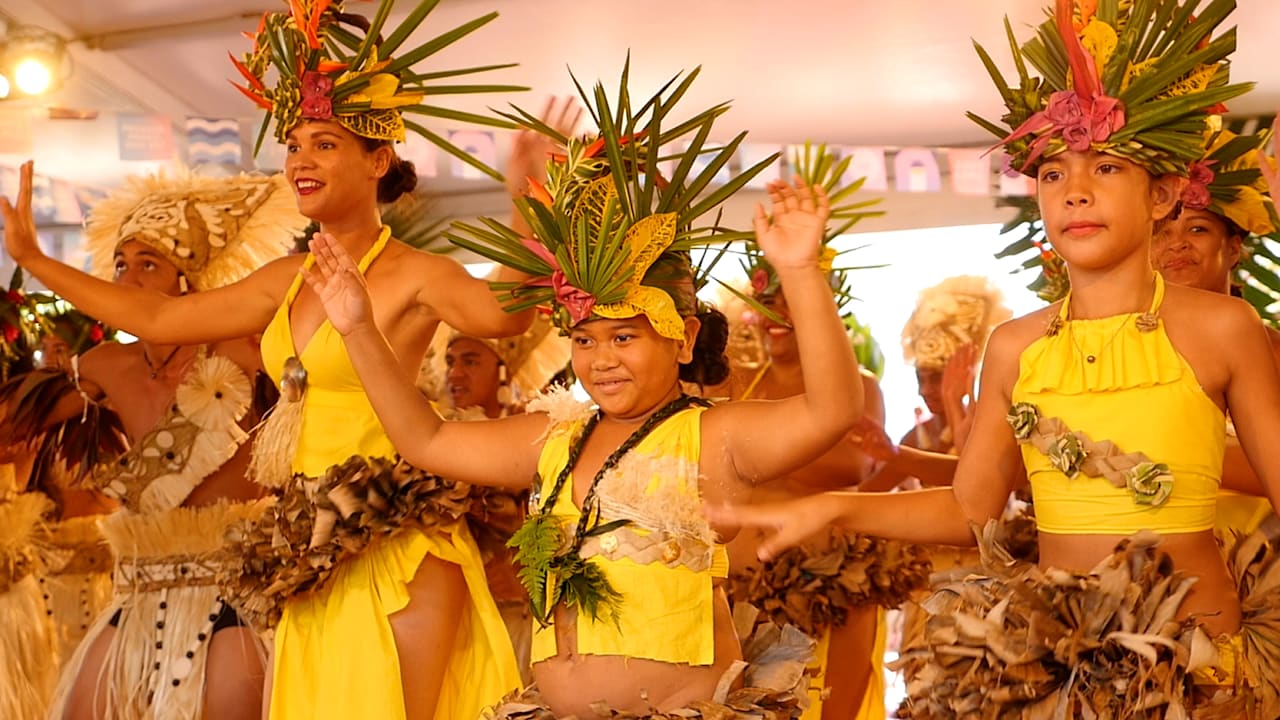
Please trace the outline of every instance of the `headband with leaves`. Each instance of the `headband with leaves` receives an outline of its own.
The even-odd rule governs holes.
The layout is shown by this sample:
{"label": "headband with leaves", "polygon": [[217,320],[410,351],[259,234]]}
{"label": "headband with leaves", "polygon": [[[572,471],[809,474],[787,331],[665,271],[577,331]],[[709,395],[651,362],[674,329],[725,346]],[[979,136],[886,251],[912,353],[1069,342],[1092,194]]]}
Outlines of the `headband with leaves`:
{"label": "headband with leaves", "polygon": [[[1041,160],[1065,150],[1106,152],[1133,161],[1157,175],[1187,175],[1189,164],[1203,155],[1206,112],[1221,111],[1221,103],[1247,92],[1251,84],[1230,84],[1227,58],[1236,48],[1235,28],[1211,37],[1235,6],[1235,0],[1213,0],[1197,15],[1201,0],[1056,0],[1054,12],[1037,30],[1037,35],[1020,47],[1006,18],[1005,25],[1018,75],[1018,87],[1010,87],[982,45],[975,46],[1009,110],[1001,119],[1009,130],[969,112],[969,117],[998,137],[1011,158],[1012,168],[1031,175]],[[1029,75],[1028,64],[1040,72],[1040,78]]]}
{"label": "headband with leaves", "polygon": [[333,120],[360,137],[391,142],[406,140],[406,129],[417,133],[450,154],[500,181],[501,175],[442,136],[403,116],[411,114],[506,128],[511,125],[497,118],[447,108],[434,103],[438,96],[528,89],[510,85],[441,83],[456,78],[514,66],[509,64],[421,72],[413,67],[495,19],[498,13],[491,12],[412,47],[406,41],[427,19],[440,0],[422,0],[384,39],[381,35],[395,0],[381,0],[372,19],[344,12],[341,0],[289,0],[290,12],[264,13],[256,32],[245,34],[254,44],[249,52],[231,60],[247,85],[234,85],[266,113],[256,140],[256,153],[273,118],[277,141],[284,142],[289,131],[302,120]]}
{"label": "headband with leaves", "polygon": [[702,274],[693,270],[688,250],[701,245],[745,239],[751,234],[698,223],[777,158],[771,156],[710,191],[712,180],[728,164],[746,135],[742,133],[720,148],[707,145],[715,120],[729,108],[721,103],[682,122],[668,124],[674,107],[686,93],[700,70],[675,76],[644,103],[634,104],[628,85],[629,59],[621,76],[616,107],[601,83],[589,94],[579,86],[578,90],[600,132],[584,137],[568,137],[518,107],[503,115],[518,125],[545,136],[566,149],[549,160],[545,185],[530,180],[530,195],[514,202],[533,233],[530,237],[487,217],[478,224],[458,223],[448,235],[453,242],[487,258],[532,276],[528,282],[494,284],[510,312],[539,307],[550,313],[554,324],[564,332],[590,318],[622,318],[644,315],[662,337],[684,339],[683,317],[697,312],[695,291]]}

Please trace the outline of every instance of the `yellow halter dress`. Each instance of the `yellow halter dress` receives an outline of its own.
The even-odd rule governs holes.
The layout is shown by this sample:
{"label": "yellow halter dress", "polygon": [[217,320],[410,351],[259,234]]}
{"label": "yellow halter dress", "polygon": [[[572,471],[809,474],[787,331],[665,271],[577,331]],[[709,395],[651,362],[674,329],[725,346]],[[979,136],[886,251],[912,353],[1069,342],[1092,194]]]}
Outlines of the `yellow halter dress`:
{"label": "yellow halter dress", "polygon": [[[520,686],[520,677],[508,634],[488,588],[479,551],[464,522],[446,532],[425,533],[409,527],[337,568],[322,590],[286,604],[275,635],[270,720],[349,720],[353,718],[405,719],[401,668],[389,617],[407,606],[410,598],[406,587],[428,554],[461,566],[470,597],[460,622],[435,713],[436,720],[476,720],[484,708]],[[285,360],[296,355],[309,373],[302,420],[292,471],[313,478],[352,456],[393,457],[396,452],[377,417],[346,352],[342,338],[326,319],[300,352],[295,352],[289,313],[303,279],[297,277],[265,332],[260,345],[265,366],[278,384]],[[386,247],[391,231],[384,227],[378,241],[358,263],[362,274]]]}

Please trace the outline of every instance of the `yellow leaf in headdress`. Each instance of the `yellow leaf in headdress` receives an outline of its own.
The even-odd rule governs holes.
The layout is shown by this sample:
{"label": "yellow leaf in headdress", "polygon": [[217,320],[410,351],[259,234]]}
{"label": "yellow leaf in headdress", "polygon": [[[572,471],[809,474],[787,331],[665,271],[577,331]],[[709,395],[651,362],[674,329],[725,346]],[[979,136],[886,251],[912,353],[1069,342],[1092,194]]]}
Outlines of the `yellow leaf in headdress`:
{"label": "yellow leaf in headdress", "polygon": [[630,253],[629,265],[632,269],[632,274],[628,281],[627,295],[622,302],[595,306],[592,312],[603,317],[622,318],[643,314],[648,318],[655,331],[664,337],[680,341],[684,336],[684,324],[673,298],[665,290],[640,284],[645,275],[655,262],[676,238],[676,213],[646,216],[631,226],[626,233],[625,240]]}
{"label": "yellow leaf in headdress", "polygon": [[1245,230],[1255,235],[1266,235],[1275,231],[1268,208],[1268,197],[1253,186],[1242,186],[1237,189],[1236,198],[1228,203],[1220,203],[1224,214],[1232,221]]}
{"label": "yellow leaf in headdress", "polygon": [[[605,208],[610,200],[617,198],[617,187],[612,177],[607,174],[590,182],[582,189],[569,214],[570,226],[574,233],[573,237],[576,241],[576,230],[581,220],[585,218],[588,238],[598,235]],[[570,246],[571,255],[576,252],[576,246]]]}
{"label": "yellow leaf in headdress", "polygon": [[626,233],[625,240],[630,250],[630,265],[634,269],[631,282],[638,285],[641,281],[644,275],[658,258],[674,241],[676,232],[676,213],[664,213],[645,217],[632,225]]}
{"label": "yellow leaf in headdress", "polygon": [[1081,32],[1081,42],[1086,51],[1092,55],[1098,68],[1104,68],[1115,51],[1118,44],[1118,37],[1116,31],[1108,24],[1092,18]]}

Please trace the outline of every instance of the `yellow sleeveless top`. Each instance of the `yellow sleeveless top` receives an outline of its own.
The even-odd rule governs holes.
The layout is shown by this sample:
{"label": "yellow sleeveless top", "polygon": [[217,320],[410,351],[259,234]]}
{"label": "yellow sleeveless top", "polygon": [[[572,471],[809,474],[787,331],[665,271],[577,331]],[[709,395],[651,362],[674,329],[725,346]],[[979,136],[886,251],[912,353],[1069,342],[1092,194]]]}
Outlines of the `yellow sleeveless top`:
{"label": "yellow sleeveless top", "polygon": [[[701,451],[700,420],[704,408],[692,407],[674,415],[655,428],[602,479],[596,492],[600,502],[600,523],[626,518],[632,523],[583,545],[583,557],[603,570],[612,586],[622,594],[617,625],[608,620],[594,621],[580,613],[577,618],[577,649],[579,654],[614,655],[702,666],[714,663],[713,577],[727,577],[728,555],[701,514],[698,465]],[[552,429],[537,462],[543,497],[549,497],[555,480],[568,462],[569,450],[584,423],[576,422]],[[577,522],[581,511],[572,498],[575,478],[571,476],[550,513],[567,526]],[[554,627],[534,629],[531,658],[535,663],[557,655]]]}
{"label": "yellow sleeveless top", "polygon": [[[304,280],[299,274],[293,281],[283,301],[261,338],[261,351],[264,367],[274,381],[279,384],[285,360],[296,356],[307,370],[307,387],[303,410],[303,417],[292,471],[314,477],[323,474],[327,468],[352,456],[393,457],[396,451],[385,433],[351,363],[341,336],[326,318],[300,352],[295,349],[289,311]],[[378,240],[358,262],[362,274],[384,249],[390,238],[390,228],[384,226]],[[309,254],[303,267],[310,268],[314,260]]]}
{"label": "yellow sleeveless top", "polygon": [[[1028,444],[1022,445],[1023,461],[1031,483],[1039,531],[1060,534],[1129,534],[1145,529],[1167,534],[1196,532],[1213,528],[1225,443],[1225,415],[1201,389],[1190,365],[1173,347],[1160,320],[1152,332],[1139,331],[1133,314],[1090,320],[1068,320],[1070,294],[1059,311],[1060,331],[1035,340],[1021,355],[1019,376],[1012,393],[1012,402],[1036,404],[1042,417],[1060,419],[1072,430],[1083,432],[1093,441],[1111,440],[1123,453],[1144,453],[1152,462],[1166,464],[1174,480],[1169,498],[1160,505],[1139,504],[1130,489],[1113,486],[1107,479],[1081,474],[1071,479],[1055,468],[1046,455]],[[1158,274],[1150,315],[1156,315],[1164,296],[1164,280]]]}
{"label": "yellow sleeveless top", "polygon": [[[447,664],[433,720],[455,720],[480,717],[482,710],[521,684],[510,640],[487,586],[481,556],[465,522],[427,534],[409,526],[337,567],[323,589],[287,603],[275,633],[269,720],[345,720],[352,718],[406,719],[399,653],[388,617],[410,604],[408,587],[428,555],[459,566],[467,586],[468,599]],[[303,400],[303,419],[292,471],[315,477],[352,456],[392,457],[396,454],[349,359],[343,339],[326,318],[299,354],[294,352],[289,312],[303,280],[297,276],[260,341],[263,362],[277,384],[286,359],[296,354],[308,372],[308,385]],[[379,238],[358,263],[363,274],[389,243],[390,229],[384,226]]]}

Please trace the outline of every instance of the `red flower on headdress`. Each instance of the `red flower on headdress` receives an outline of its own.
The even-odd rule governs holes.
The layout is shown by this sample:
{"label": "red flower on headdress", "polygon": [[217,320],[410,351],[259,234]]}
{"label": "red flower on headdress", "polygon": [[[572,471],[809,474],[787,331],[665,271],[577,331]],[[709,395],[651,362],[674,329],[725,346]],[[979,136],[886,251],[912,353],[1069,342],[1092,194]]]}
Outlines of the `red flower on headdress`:
{"label": "red flower on headdress", "polygon": [[19,336],[19,332],[18,328],[12,325],[6,324],[3,327],[3,336],[5,343],[15,343]]}
{"label": "red flower on headdress", "polygon": [[769,273],[763,268],[757,267],[752,273],[751,282],[752,288],[755,294],[762,294],[767,290],[769,283]]}
{"label": "red flower on headdress", "polygon": [[568,283],[563,271],[556,269],[551,276],[551,285],[555,292],[557,301],[566,308],[573,324],[577,324],[589,318],[596,300],[593,295]]}
{"label": "red flower on headdress", "polygon": [[313,71],[303,73],[301,85],[301,116],[306,119],[321,120],[327,120],[333,117],[331,93],[335,84],[332,78],[322,73]]}
{"label": "red flower on headdress", "polygon": [[95,344],[99,343],[103,340],[105,335],[102,326],[94,323],[89,330],[88,337],[91,342]]}
{"label": "red flower on headdress", "polygon": [[1217,161],[1202,162],[1198,161],[1190,164],[1189,169],[1189,181],[1182,191],[1180,196],[1184,206],[1191,209],[1202,210],[1210,206],[1212,200],[1208,185],[1212,183],[1216,176],[1211,166]]}
{"label": "red flower on headdress", "polygon": [[16,290],[10,290],[6,292],[5,299],[12,304],[22,304],[25,302],[25,298],[21,292]]}

